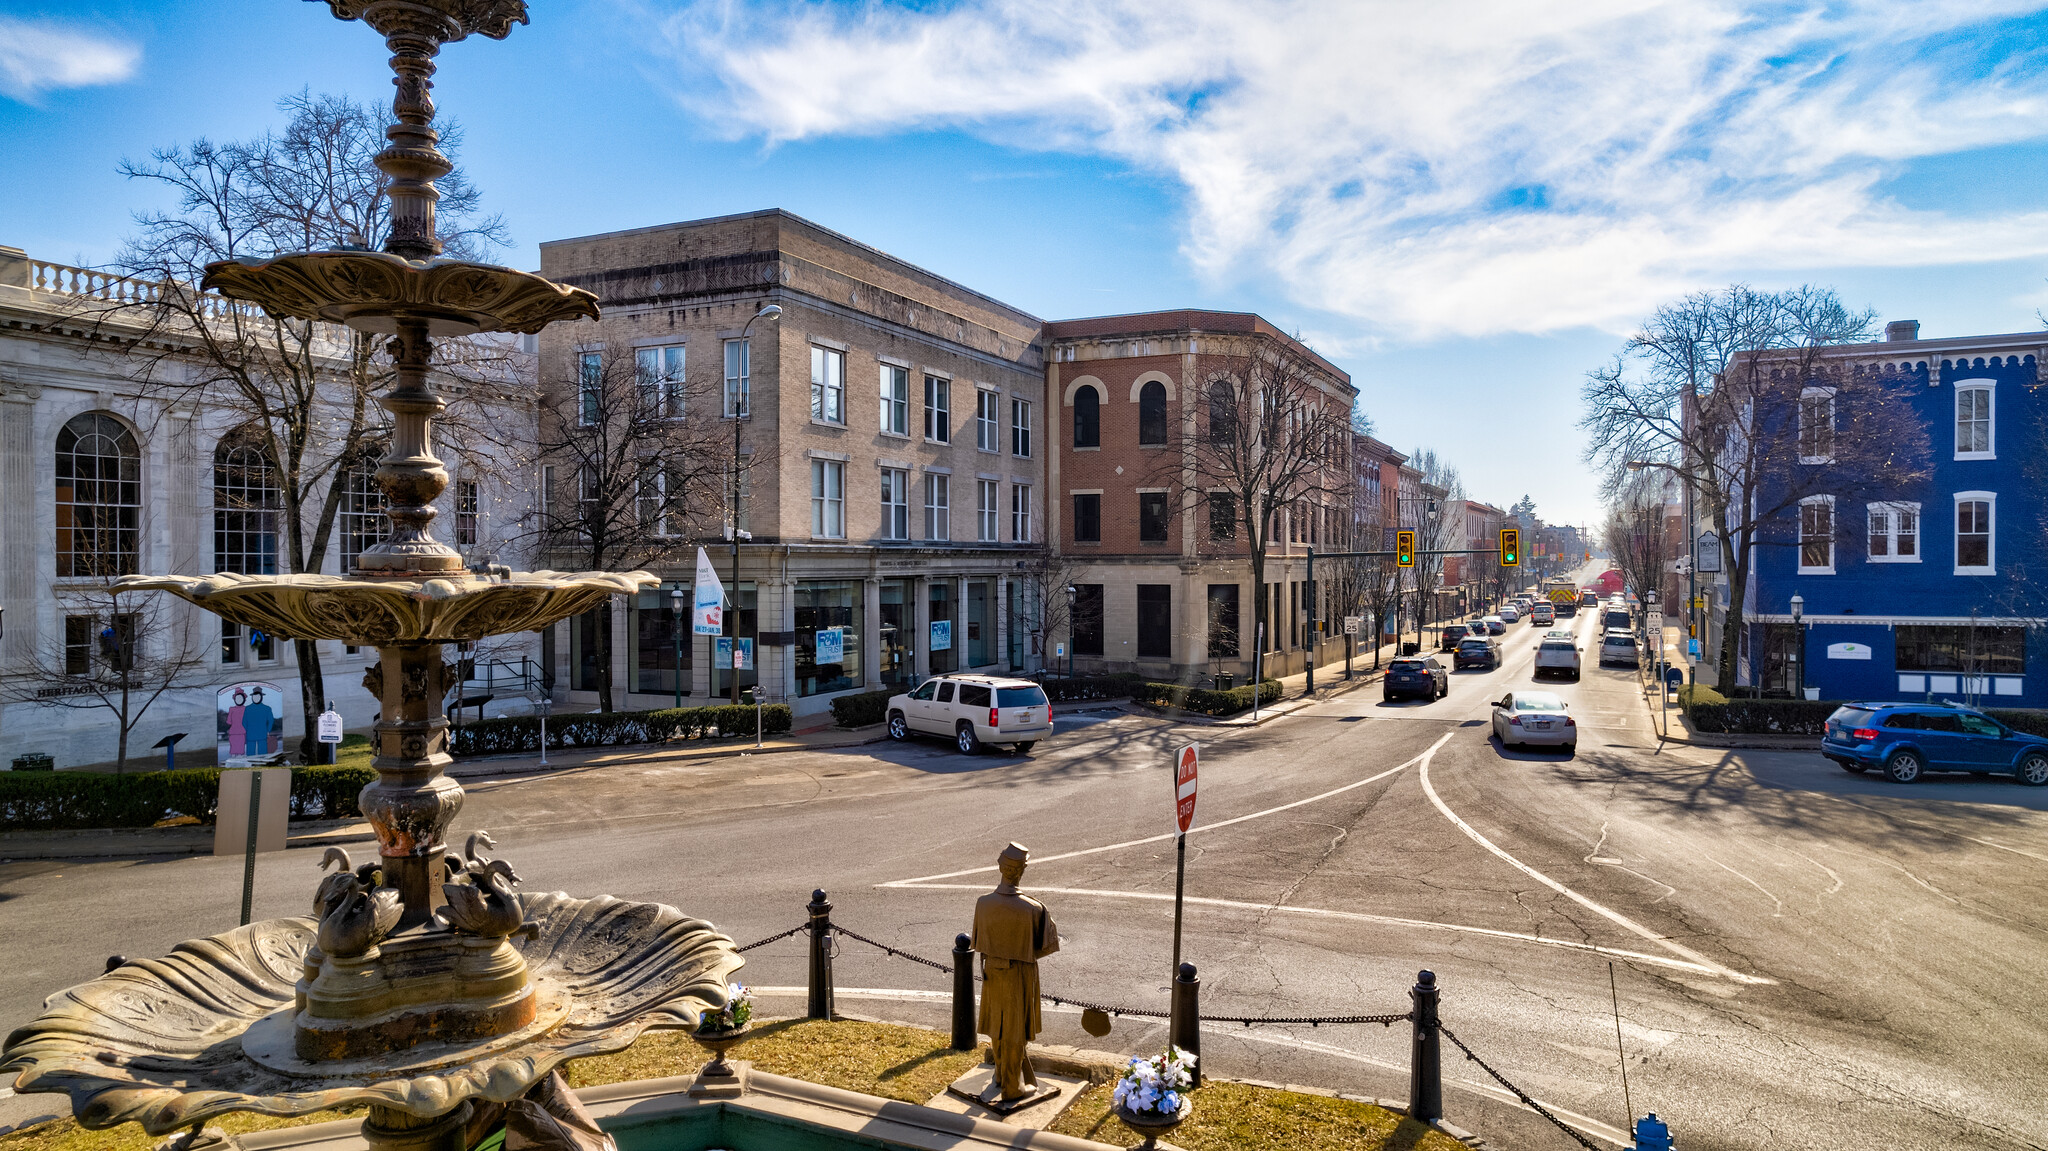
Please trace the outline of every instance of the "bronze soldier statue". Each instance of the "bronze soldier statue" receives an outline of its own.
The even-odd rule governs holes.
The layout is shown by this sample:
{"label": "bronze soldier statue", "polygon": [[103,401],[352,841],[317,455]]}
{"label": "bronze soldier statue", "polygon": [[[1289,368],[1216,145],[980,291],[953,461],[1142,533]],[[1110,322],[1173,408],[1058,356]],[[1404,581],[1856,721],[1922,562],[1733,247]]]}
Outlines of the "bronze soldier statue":
{"label": "bronze soldier statue", "polygon": [[1000,885],[976,902],[972,943],[983,958],[984,985],[978,1027],[990,1037],[996,1084],[1002,1101],[1017,1100],[1027,1095],[1026,1083],[1036,1088],[1038,1082],[1026,1053],[1026,1043],[1041,1031],[1040,990],[1037,961],[1059,949],[1058,931],[1044,904],[1019,892],[1018,887],[1030,855],[1027,848],[1012,842],[999,854]]}

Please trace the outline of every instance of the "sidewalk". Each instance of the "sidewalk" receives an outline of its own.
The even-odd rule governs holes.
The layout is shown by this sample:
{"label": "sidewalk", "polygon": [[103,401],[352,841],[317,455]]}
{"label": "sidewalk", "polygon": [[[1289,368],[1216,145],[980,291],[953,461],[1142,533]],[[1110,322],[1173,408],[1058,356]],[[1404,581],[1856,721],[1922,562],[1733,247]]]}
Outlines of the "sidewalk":
{"label": "sidewalk", "polygon": [[605,749],[568,749],[548,751],[544,765],[538,752],[461,759],[448,768],[445,774],[458,779],[478,779],[656,761],[671,762],[852,747],[881,741],[887,737],[881,724],[848,730],[832,726],[828,715],[821,725],[802,731],[764,739],[758,748],[752,738],[706,740]]}

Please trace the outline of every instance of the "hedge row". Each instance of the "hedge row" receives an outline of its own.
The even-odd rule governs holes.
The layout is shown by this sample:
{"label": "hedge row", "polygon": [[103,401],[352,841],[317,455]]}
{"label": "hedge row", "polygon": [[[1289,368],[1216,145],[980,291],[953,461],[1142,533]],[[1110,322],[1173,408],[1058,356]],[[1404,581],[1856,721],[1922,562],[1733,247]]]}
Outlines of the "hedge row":
{"label": "hedge row", "polygon": [[[218,802],[220,769],[195,769],[116,775],[88,772],[0,772],[0,830],[149,827],[172,815],[187,815],[211,824]],[[377,775],[367,767],[292,767],[290,813],[292,819],[325,819],[358,817],[357,796]]]}
{"label": "hedge row", "polygon": [[[602,747],[754,734],[756,727],[756,707],[726,704],[691,708],[549,716],[545,722],[548,749]],[[451,754],[461,757],[539,751],[542,722],[537,716],[492,718],[469,723],[450,731]],[[794,724],[790,705],[776,704],[759,708],[760,731],[763,737],[788,733]]]}
{"label": "hedge row", "polygon": [[[1732,734],[1773,734],[1823,736],[1827,718],[1845,702],[1772,699],[1723,699],[1705,687],[1695,693],[1682,693],[1682,699],[1690,699],[1686,711],[1690,724],[1700,732]],[[1987,715],[2020,731],[2048,737],[2048,711],[2012,709],[1983,709]]]}
{"label": "hedge row", "polygon": [[889,689],[836,697],[832,700],[830,706],[838,726],[842,728],[857,728],[881,723],[886,719],[887,703],[897,692]]}
{"label": "hedge row", "polygon": [[[1254,703],[1254,688],[1250,685],[1222,691],[1189,687],[1185,685],[1147,682],[1138,686],[1131,697],[1139,702],[1172,706],[1201,714],[1212,716],[1230,715],[1252,707]],[[1267,679],[1257,686],[1257,702],[1265,704],[1277,701],[1281,697],[1282,685],[1277,679]]]}
{"label": "hedge row", "polygon": [[1107,675],[1048,679],[1041,683],[1051,702],[1079,702],[1131,698],[1146,682],[1143,676],[1132,673],[1119,673]]}

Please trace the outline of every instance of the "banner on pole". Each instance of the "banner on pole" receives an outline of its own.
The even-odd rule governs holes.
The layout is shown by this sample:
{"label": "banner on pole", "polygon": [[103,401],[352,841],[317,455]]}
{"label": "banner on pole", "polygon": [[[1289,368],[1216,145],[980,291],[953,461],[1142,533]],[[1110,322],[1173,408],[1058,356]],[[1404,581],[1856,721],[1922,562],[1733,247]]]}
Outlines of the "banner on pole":
{"label": "banner on pole", "polygon": [[1196,808],[1198,763],[1199,759],[1198,744],[1190,744],[1180,748],[1175,757],[1175,814],[1179,832],[1185,834],[1192,826]]}
{"label": "banner on pole", "polygon": [[693,634],[717,636],[723,631],[722,609],[725,598],[723,587],[704,549],[697,548],[697,559],[692,624]]}

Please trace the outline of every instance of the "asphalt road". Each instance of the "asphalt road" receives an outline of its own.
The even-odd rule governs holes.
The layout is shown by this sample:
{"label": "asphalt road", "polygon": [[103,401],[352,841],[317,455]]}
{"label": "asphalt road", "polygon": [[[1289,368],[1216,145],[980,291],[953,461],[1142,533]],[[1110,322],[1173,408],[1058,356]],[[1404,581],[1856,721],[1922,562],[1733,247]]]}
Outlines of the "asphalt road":
{"label": "asphalt road", "polygon": [[[1171,749],[1192,739],[1203,745],[1199,827],[1188,839],[1186,957],[1200,966],[1207,1013],[1347,1014],[1403,1011],[1418,967],[1438,972],[1444,1022],[1496,1069],[1610,1143],[1625,1125],[1610,964],[1634,1110],[1656,1109],[1686,1148],[2048,1147],[2040,881],[2048,872],[2048,789],[1945,776],[1907,787],[1847,775],[1812,753],[1660,749],[1630,672],[1588,669],[1583,683],[1558,685],[1582,728],[1577,757],[1502,749],[1488,733],[1488,700],[1528,682],[1538,628],[1511,628],[1501,670],[1459,673],[1442,702],[1384,704],[1374,686],[1252,731],[1070,713],[1032,755],[963,757],[941,743],[596,769],[472,785],[456,833],[486,826],[532,888],[661,900],[717,922],[742,943],[798,924],[812,886],[828,888],[843,926],[942,959],[1010,839],[1030,845],[1036,859],[1025,881],[1051,906],[1066,942],[1042,967],[1047,993],[1163,1009],[1172,933]],[[0,1020],[25,1021],[47,991],[96,974],[106,953],[158,954],[182,938],[232,927],[239,906],[240,861],[198,859],[0,865]],[[1407,1033],[1378,1027],[1240,1027],[1204,1035],[1212,1072],[1406,1097]],[[944,1025],[946,977],[847,940],[836,962],[843,1011]],[[1446,1046],[1447,1117],[1515,1149],[1574,1147]],[[315,884],[315,853],[295,850],[262,860],[257,915],[302,914]],[[1047,1040],[1123,1050],[1157,1049],[1161,1029],[1121,1019],[1107,1040],[1086,1037],[1072,1012],[1049,1011]],[[792,989],[804,981],[804,946],[795,938],[749,953],[749,982]],[[802,1000],[776,994],[767,1010],[800,1012]]]}

